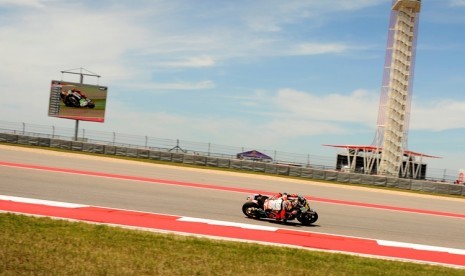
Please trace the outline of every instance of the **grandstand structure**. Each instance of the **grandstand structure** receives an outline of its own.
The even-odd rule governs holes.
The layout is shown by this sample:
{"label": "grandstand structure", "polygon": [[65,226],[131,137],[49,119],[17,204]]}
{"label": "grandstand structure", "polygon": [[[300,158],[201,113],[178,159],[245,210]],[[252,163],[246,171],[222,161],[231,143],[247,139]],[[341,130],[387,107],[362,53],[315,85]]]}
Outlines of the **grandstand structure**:
{"label": "grandstand structure", "polygon": [[350,171],[391,176],[424,179],[426,172],[426,166],[423,162],[424,157],[436,157],[408,150],[408,136],[413,85],[416,47],[421,0],[393,0],[392,5],[382,85],[375,138],[371,145],[367,146],[345,145],[325,145],[345,149],[347,153],[338,155],[337,162],[337,168]]}

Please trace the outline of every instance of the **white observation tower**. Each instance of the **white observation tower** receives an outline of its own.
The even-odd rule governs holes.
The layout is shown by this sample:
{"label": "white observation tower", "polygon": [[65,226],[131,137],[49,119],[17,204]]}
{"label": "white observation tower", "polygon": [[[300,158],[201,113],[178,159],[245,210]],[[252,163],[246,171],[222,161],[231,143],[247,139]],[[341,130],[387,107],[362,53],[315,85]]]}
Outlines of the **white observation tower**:
{"label": "white observation tower", "polygon": [[325,145],[346,150],[346,155],[338,154],[336,169],[367,174],[377,174],[395,177],[400,177],[420,179],[424,179],[426,172],[426,164],[422,164],[422,157],[438,158],[432,156],[408,150],[408,135],[413,84],[416,44],[421,0],[393,0],[392,5],[382,85],[375,139],[371,145]]}
{"label": "white observation tower", "polygon": [[407,148],[413,82],[415,59],[416,41],[418,29],[419,14],[421,7],[421,0],[393,0],[388,37],[384,70],[379,109],[376,134],[373,145],[381,150],[381,156],[377,174],[398,176],[402,165],[404,155]]}

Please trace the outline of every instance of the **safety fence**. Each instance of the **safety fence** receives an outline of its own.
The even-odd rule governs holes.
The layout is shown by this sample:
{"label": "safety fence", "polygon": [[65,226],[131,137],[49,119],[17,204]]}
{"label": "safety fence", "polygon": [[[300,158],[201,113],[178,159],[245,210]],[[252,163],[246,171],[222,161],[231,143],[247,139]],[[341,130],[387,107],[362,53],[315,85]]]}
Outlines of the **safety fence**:
{"label": "safety fence", "polygon": [[[77,138],[74,128],[59,127],[54,126],[33,124],[22,122],[10,122],[0,120],[0,133],[16,134],[26,136],[57,139],[73,141],[75,138],[79,141],[97,144],[111,145],[115,146],[133,148],[142,148],[151,150],[200,155],[222,158],[235,159],[238,153],[250,150],[257,150],[271,157],[274,164],[283,164],[315,168],[325,170],[336,170],[336,156],[322,156],[313,154],[293,153],[259,148],[222,145],[212,143],[198,142],[176,139],[154,138],[154,137],[114,132],[108,132],[81,128],[78,133]],[[427,170],[426,179],[432,181],[437,181],[453,183],[456,180],[459,173],[457,170],[443,169],[439,169],[428,166]]]}
{"label": "safety fence", "polygon": [[[169,139],[113,132],[109,132],[80,128],[78,135],[77,140],[90,143],[102,144],[126,147],[143,148],[152,150],[185,153],[226,158],[235,158],[238,153],[250,150],[257,150],[271,157],[275,163],[282,163],[317,167],[323,169],[334,169],[336,165],[336,158],[334,157],[295,153],[259,148],[252,148],[249,146],[238,146],[222,145],[214,143],[197,142],[178,139]],[[75,128],[70,128],[14,122],[0,121],[0,133],[6,133],[37,137],[66,140],[75,140]]]}
{"label": "safety fence", "polygon": [[458,195],[465,196],[465,186],[433,181],[408,179],[353,173],[340,172],[335,170],[316,168],[309,166],[301,166],[254,161],[203,155],[197,153],[177,152],[150,149],[142,147],[130,147],[80,141],[75,141],[5,133],[0,133],[0,142],[4,143],[28,145],[34,146],[56,148],[67,150],[135,158],[155,160],[201,166],[224,168],[242,171],[260,172],[275,175],[289,176],[306,179],[333,181],[344,183],[358,184],[427,192],[441,194]]}

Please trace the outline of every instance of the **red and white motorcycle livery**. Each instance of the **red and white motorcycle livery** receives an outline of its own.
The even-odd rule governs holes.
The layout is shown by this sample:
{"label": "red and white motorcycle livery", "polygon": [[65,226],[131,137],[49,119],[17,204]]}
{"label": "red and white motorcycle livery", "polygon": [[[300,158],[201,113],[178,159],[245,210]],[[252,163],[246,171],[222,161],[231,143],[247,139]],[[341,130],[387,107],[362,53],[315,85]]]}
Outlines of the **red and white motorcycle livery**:
{"label": "red and white motorcycle livery", "polygon": [[[247,197],[247,201],[242,205],[242,210],[245,215],[250,218],[257,219],[265,218],[272,219],[276,219],[278,218],[283,219],[284,222],[296,219],[303,225],[307,226],[315,223],[318,219],[318,213],[310,207],[308,202],[303,196],[291,195],[286,200],[281,197],[277,198],[269,197],[265,195],[255,194]],[[285,210],[285,215],[281,218],[282,210]]]}

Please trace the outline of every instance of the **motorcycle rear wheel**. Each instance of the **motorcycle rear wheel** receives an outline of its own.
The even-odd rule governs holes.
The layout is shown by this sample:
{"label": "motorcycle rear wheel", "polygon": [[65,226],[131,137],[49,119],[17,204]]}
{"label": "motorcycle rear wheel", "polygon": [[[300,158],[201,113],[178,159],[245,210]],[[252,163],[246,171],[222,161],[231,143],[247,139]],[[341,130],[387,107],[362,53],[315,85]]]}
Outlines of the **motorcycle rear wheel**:
{"label": "motorcycle rear wheel", "polygon": [[242,207],[242,211],[247,217],[257,219],[259,218],[256,213],[255,210],[257,208],[259,208],[258,204],[254,202],[245,202]]}
{"label": "motorcycle rear wheel", "polygon": [[80,105],[79,100],[75,97],[71,95],[65,98],[65,102],[67,102],[66,106],[71,107],[80,107]]}

